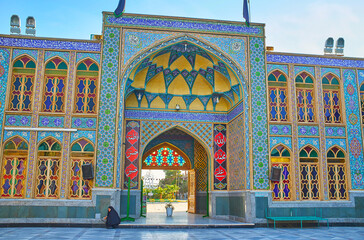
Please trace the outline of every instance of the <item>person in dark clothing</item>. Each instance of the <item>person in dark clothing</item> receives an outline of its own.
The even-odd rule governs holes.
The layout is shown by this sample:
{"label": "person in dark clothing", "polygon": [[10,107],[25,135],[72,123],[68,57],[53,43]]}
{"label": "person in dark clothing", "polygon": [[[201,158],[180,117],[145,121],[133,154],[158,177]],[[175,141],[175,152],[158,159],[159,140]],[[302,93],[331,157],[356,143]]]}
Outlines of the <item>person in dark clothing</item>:
{"label": "person in dark clothing", "polygon": [[120,224],[121,220],[118,214],[115,209],[111,206],[109,206],[107,215],[104,219],[106,220],[106,227],[109,228],[116,228]]}

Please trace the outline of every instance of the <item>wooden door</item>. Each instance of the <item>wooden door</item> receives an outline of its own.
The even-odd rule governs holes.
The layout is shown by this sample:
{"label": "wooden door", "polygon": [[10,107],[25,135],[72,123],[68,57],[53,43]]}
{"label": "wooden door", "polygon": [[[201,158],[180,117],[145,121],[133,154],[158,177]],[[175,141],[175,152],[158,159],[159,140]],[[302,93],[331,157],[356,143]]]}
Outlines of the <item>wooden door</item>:
{"label": "wooden door", "polygon": [[195,213],[196,211],[196,177],[195,170],[189,170],[188,175],[188,212],[191,213]]}

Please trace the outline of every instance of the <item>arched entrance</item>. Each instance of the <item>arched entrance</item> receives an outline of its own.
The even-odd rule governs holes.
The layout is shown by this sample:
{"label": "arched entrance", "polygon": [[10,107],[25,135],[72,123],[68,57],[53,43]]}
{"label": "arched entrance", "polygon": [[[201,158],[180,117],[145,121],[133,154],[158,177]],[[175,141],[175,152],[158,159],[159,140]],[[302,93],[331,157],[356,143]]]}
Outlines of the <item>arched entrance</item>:
{"label": "arched entrance", "polygon": [[[142,170],[182,170],[187,172],[186,177],[188,189],[186,196],[176,195],[176,198],[187,200],[187,209],[189,213],[201,213],[205,214],[207,211],[207,178],[208,154],[202,145],[193,137],[181,129],[175,127],[164,132],[152,139],[146,146],[142,157]],[[177,186],[180,191],[182,186]],[[185,192],[178,192],[183,194]]]}

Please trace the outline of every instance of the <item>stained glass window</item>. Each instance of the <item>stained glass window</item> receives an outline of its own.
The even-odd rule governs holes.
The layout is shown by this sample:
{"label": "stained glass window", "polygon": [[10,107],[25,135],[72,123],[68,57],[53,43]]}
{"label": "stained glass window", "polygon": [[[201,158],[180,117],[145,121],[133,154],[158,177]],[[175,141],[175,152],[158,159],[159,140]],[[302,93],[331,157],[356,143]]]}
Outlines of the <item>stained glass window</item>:
{"label": "stained glass window", "polygon": [[344,151],[335,146],[334,145],[327,153],[328,180],[329,186],[329,200],[346,200],[348,196],[347,195],[347,182],[345,162],[345,155]]}
{"label": "stained glass window", "polygon": [[300,165],[300,190],[301,200],[318,200],[320,195],[319,192],[319,173],[318,156],[317,152],[311,146],[306,146],[301,150],[299,155]]}
{"label": "stained glass window", "polygon": [[59,58],[55,58],[47,63],[45,70],[44,80],[44,84],[43,88],[44,90],[43,97],[42,112],[46,112],[64,113],[65,97],[65,87],[67,76],[67,66],[65,62]]}
{"label": "stained glass window", "polygon": [[161,147],[153,152],[145,158],[144,163],[145,167],[181,167],[185,166],[186,162],[184,158],[176,151],[168,147]]}
{"label": "stained glass window", "polygon": [[86,59],[78,65],[77,70],[76,85],[75,98],[74,113],[95,114],[96,112],[96,108],[98,89],[98,79],[99,69],[96,63],[89,59]]}
{"label": "stained glass window", "polygon": [[361,106],[361,110],[362,122],[364,125],[364,84],[362,84],[360,88],[360,94]]}
{"label": "stained glass window", "polygon": [[14,63],[13,68],[11,89],[10,93],[9,106],[9,110],[14,111],[25,111],[30,112],[32,109],[32,104],[34,84],[35,72],[36,65],[34,61],[32,61],[28,56],[24,56],[17,59]]}
{"label": "stained glass window", "polygon": [[278,201],[282,201],[291,200],[291,193],[292,189],[291,184],[291,176],[290,157],[290,153],[287,148],[282,145],[278,145],[278,146],[274,148],[271,152],[271,163],[272,167],[276,167],[281,168],[281,177],[280,181],[271,181],[272,196],[273,200]]}
{"label": "stained glass window", "polygon": [[296,88],[297,108],[297,116],[298,122],[315,122],[315,114],[314,87],[314,83],[312,77],[305,72],[303,72],[297,76],[295,80],[296,84]]}
{"label": "stained glass window", "polygon": [[2,181],[1,180],[0,196],[3,198],[23,198],[25,194],[26,169],[27,165],[28,151],[28,144],[22,139],[18,137],[14,137],[6,142],[4,146],[3,156]]}
{"label": "stained glass window", "polygon": [[61,152],[62,148],[59,142],[52,138],[49,138],[43,141],[42,141],[38,148],[38,154],[37,173],[35,191],[35,198],[47,198],[54,199],[59,197],[59,184]]}
{"label": "stained glass window", "polygon": [[277,70],[273,72],[268,76],[268,87],[269,103],[270,121],[278,122],[281,121],[288,121],[288,102],[287,81],[286,77],[279,71]]}
{"label": "stained glass window", "polygon": [[72,145],[71,152],[70,182],[69,189],[69,197],[72,199],[91,199],[92,195],[92,189],[93,183],[92,179],[88,180],[83,179],[82,166],[85,164],[93,164],[94,160],[94,148],[92,144],[84,139],[82,139]]}
{"label": "stained glass window", "polygon": [[340,107],[340,86],[339,81],[336,76],[332,75],[334,74],[328,73],[322,80],[323,91],[324,113],[325,123],[342,123],[342,115]]}

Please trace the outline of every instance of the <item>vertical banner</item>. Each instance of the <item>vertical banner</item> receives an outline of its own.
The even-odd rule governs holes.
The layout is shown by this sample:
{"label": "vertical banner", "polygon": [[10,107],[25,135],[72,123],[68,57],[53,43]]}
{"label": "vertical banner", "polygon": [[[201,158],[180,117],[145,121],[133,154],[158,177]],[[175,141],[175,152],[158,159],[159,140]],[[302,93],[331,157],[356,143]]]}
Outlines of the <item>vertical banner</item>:
{"label": "vertical banner", "polygon": [[125,151],[125,161],[124,188],[128,188],[128,178],[130,177],[131,181],[130,186],[132,190],[138,188],[139,170],[139,156],[140,134],[140,121],[126,121],[126,128]]}
{"label": "vertical banner", "polygon": [[226,125],[224,124],[220,124],[218,125],[214,125],[214,190],[227,190],[227,176],[226,149],[227,149],[226,144]]}

